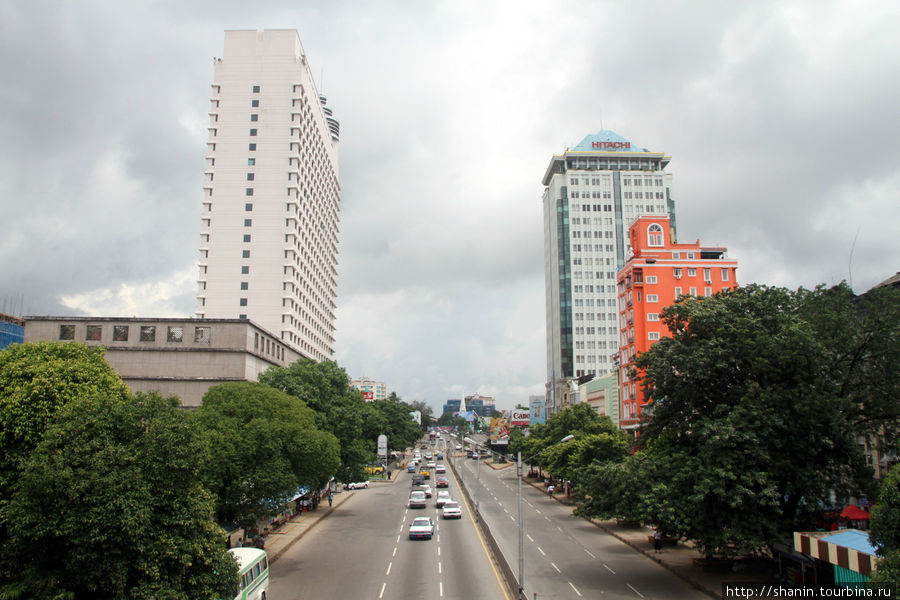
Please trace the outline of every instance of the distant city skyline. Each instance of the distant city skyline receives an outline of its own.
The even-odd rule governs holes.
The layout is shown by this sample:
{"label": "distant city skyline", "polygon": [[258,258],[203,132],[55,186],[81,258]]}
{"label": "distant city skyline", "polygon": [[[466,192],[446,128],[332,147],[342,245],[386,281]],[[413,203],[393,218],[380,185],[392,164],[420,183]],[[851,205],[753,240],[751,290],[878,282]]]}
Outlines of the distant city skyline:
{"label": "distant city skyline", "polygon": [[543,393],[548,376],[541,179],[552,156],[575,146],[588,132],[615,130],[632,142],[670,155],[679,240],[726,246],[740,260],[739,283],[808,288],[848,280],[858,294],[900,271],[900,202],[900,122],[890,118],[900,101],[900,60],[897,2],[874,0],[863,9],[845,0],[804,3],[706,3],[652,0],[638,3],[581,3],[575,12],[550,4],[449,2],[386,4],[268,2],[263,5],[203,1],[190,3],[6,2],[0,12],[0,72],[5,86],[0,98],[0,199],[5,228],[0,243],[0,296],[14,315],[106,315],[112,317],[189,317],[197,311],[199,227],[210,121],[211,88],[225,30],[298,29],[315,84],[340,122],[340,213],[333,358],[352,377],[372,376],[406,401],[425,401],[437,412],[446,400],[477,392],[494,398],[503,410]]}

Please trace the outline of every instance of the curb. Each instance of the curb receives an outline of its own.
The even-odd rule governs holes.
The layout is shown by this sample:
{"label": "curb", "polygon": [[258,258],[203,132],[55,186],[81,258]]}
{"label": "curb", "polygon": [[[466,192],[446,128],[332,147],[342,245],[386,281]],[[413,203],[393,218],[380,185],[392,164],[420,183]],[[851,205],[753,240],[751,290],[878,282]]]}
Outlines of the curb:
{"label": "curb", "polygon": [[[269,555],[268,559],[270,563],[276,562],[279,558],[308,532],[347,500],[354,495],[354,492],[343,492],[341,497],[335,499],[333,506],[327,508],[324,512],[318,513],[312,521],[297,534],[290,539],[276,552]],[[345,493],[349,495],[346,496],[342,495]]]}

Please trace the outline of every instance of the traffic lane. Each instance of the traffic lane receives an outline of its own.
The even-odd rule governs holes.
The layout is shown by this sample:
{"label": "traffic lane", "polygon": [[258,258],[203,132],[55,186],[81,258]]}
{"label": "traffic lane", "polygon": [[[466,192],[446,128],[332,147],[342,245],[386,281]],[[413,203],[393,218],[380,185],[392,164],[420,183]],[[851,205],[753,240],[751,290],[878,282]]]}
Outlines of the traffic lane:
{"label": "traffic lane", "polygon": [[[282,555],[270,568],[269,597],[285,600],[299,600],[313,596],[362,598],[371,597],[376,581],[380,581],[384,571],[386,560],[380,557],[367,556],[368,552],[360,552],[360,548],[379,544],[395,528],[377,527],[373,515],[390,511],[392,503],[386,498],[379,498],[373,489],[358,491],[338,508],[321,521]],[[352,572],[354,577],[346,576]]]}
{"label": "traffic lane", "polygon": [[445,520],[439,517],[441,547],[440,545],[441,561],[440,566],[444,582],[444,597],[452,599],[467,600],[475,598],[503,600],[506,596],[500,577],[493,564],[483,541],[471,517],[470,507],[465,500],[451,474],[451,496],[461,505],[462,519]]}
{"label": "traffic lane", "polygon": [[438,570],[439,550],[439,532],[436,527],[435,536],[430,540],[410,540],[408,536],[408,527],[413,519],[420,516],[433,516],[429,509],[409,509],[401,521],[396,539],[392,540],[393,545],[392,558],[379,589],[376,598],[388,600],[417,600],[423,598],[439,597],[443,583]]}
{"label": "traffic lane", "polygon": [[[702,594],[660,565],[584,519],[572,516],[570,507],[557,502],[544,493],[527,484],[523,484],[523,505],[525,527],[526,589],[536,581],[529,582],[529,560],[549,561],[550,567],[557,575],[563,577],[576,596],[587,597],[599,593],[627,598],[706,598]],[[511,476],[503,476],[504,471],[496,471],[496,489],[492,490],[499,502],[517,500],[514,470]],[[540,556],[536,557],[528,548],[532,544]],[[483,481],[487,484],[493,478],[487,478]]]}

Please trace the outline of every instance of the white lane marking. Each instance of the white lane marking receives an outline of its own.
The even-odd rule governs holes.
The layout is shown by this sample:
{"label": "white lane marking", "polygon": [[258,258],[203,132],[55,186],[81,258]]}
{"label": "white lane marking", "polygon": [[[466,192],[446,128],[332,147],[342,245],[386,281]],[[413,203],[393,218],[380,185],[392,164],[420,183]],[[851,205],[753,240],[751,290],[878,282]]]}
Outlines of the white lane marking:
{"label": "white lane marking", "polygon": [[384,592],[386,587],[386,583],[387,582],[383,583],[379,596],[379,598],[383,598]]}
{"label": "white lane marking", "polygon": [[398,549],[399,548],[395,546],[392,553],[392,557],[395,557]]}
{"label": "white lane marking", "polygon": [[443,586],[442,582],[439,582],[439,593],[440,597],[443,597]]}
{"label": "white lane marking", "polygon": [[539,545],[537,548],[542,555],[545,556],[546,556],[546,554]]}
{"label": "white lane marking", "polygon": [[639,592],[630,584],[625,584],[641,598],[645,598],[645,596],[644,596]]}
{"label": "white lane marking", "polygon": [[513,515],[508,515],[510,519],[514,522],[515,522],[515,517],[511,516]]}
{"label": "white lane marking", "polygon": [[616,572],[609,567],[609,566],[604,563],[603,566],[609,571],[613,574],[616,574]]}
{"label": "white lane marking", "polygon": [[557,526],[557,528],[559,531],[564,533],[563,529],[561,527]]}
{"label": "white lane marking", "polygon": [[[441,548],[442,547],[438,546],[437,551],[438,556],[442,555],[441,554]],[[439,538],[438,541],[439,543]]]}
{"label": "white lane marking", "polygon": [[397,543],[399,544],[400,540],[400,537],[402,536],[398,535],[396,542]]}
{"label": "white lane marking", "polygon": [[585,551],[591,557],[596,559],[597,557],[588,550],[586,548]]}
{"label": "white lane marking", "polygon": [[442,564],[439,560],[438,565],[438,571],[440,575],[442,572]]}
{"label": "white lane marking", "polygon": [[542,513],[539,509],[535,509],[535,510],[538,514],[542,514]]}
{"label": "white lane marking", "polygon": [[568,581],[569,584],[579,597],[583,597],[579,590],[577,589],[571,581]]}
{"label": "white lane marking", "polygon": [[529,535],[531,534],[526,534],[526,537],[532,542],[534,542],[533,538]]}
{"label": "white lane marking", "polygon": [[387,569],[386,574],[387,575],[389,575],[391,571],[392,566],[392,562],[390,562]]}
{"label": "white lane marking", "polygon": [[550,563],[551,565],[556,570],[557,570],[558,573],[561,573],[561,570],[555,565],[556,564],[552,562]]}

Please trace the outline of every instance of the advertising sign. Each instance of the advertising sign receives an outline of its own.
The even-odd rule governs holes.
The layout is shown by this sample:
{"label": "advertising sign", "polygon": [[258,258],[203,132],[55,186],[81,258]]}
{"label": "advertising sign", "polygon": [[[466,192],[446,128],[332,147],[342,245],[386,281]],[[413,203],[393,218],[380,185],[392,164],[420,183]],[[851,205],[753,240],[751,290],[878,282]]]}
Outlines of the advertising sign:
{"label": "advertising sign", "polygon": [[377,437],[377,452],[379,457],[387,458],[387,435],[382,434]]}
{"label": "advertising sign", "polygon": [[510,425],[513,427],[526,427],[530,425],[531,418],[531,414],[530,410],[513,409],[510,414]]}
{"label": "advertising sign", "polygon": [[509,440],[510,426],[509,419],[502,417],[495,417],[490,419],[490,444],[497,445],[508,444]]}

